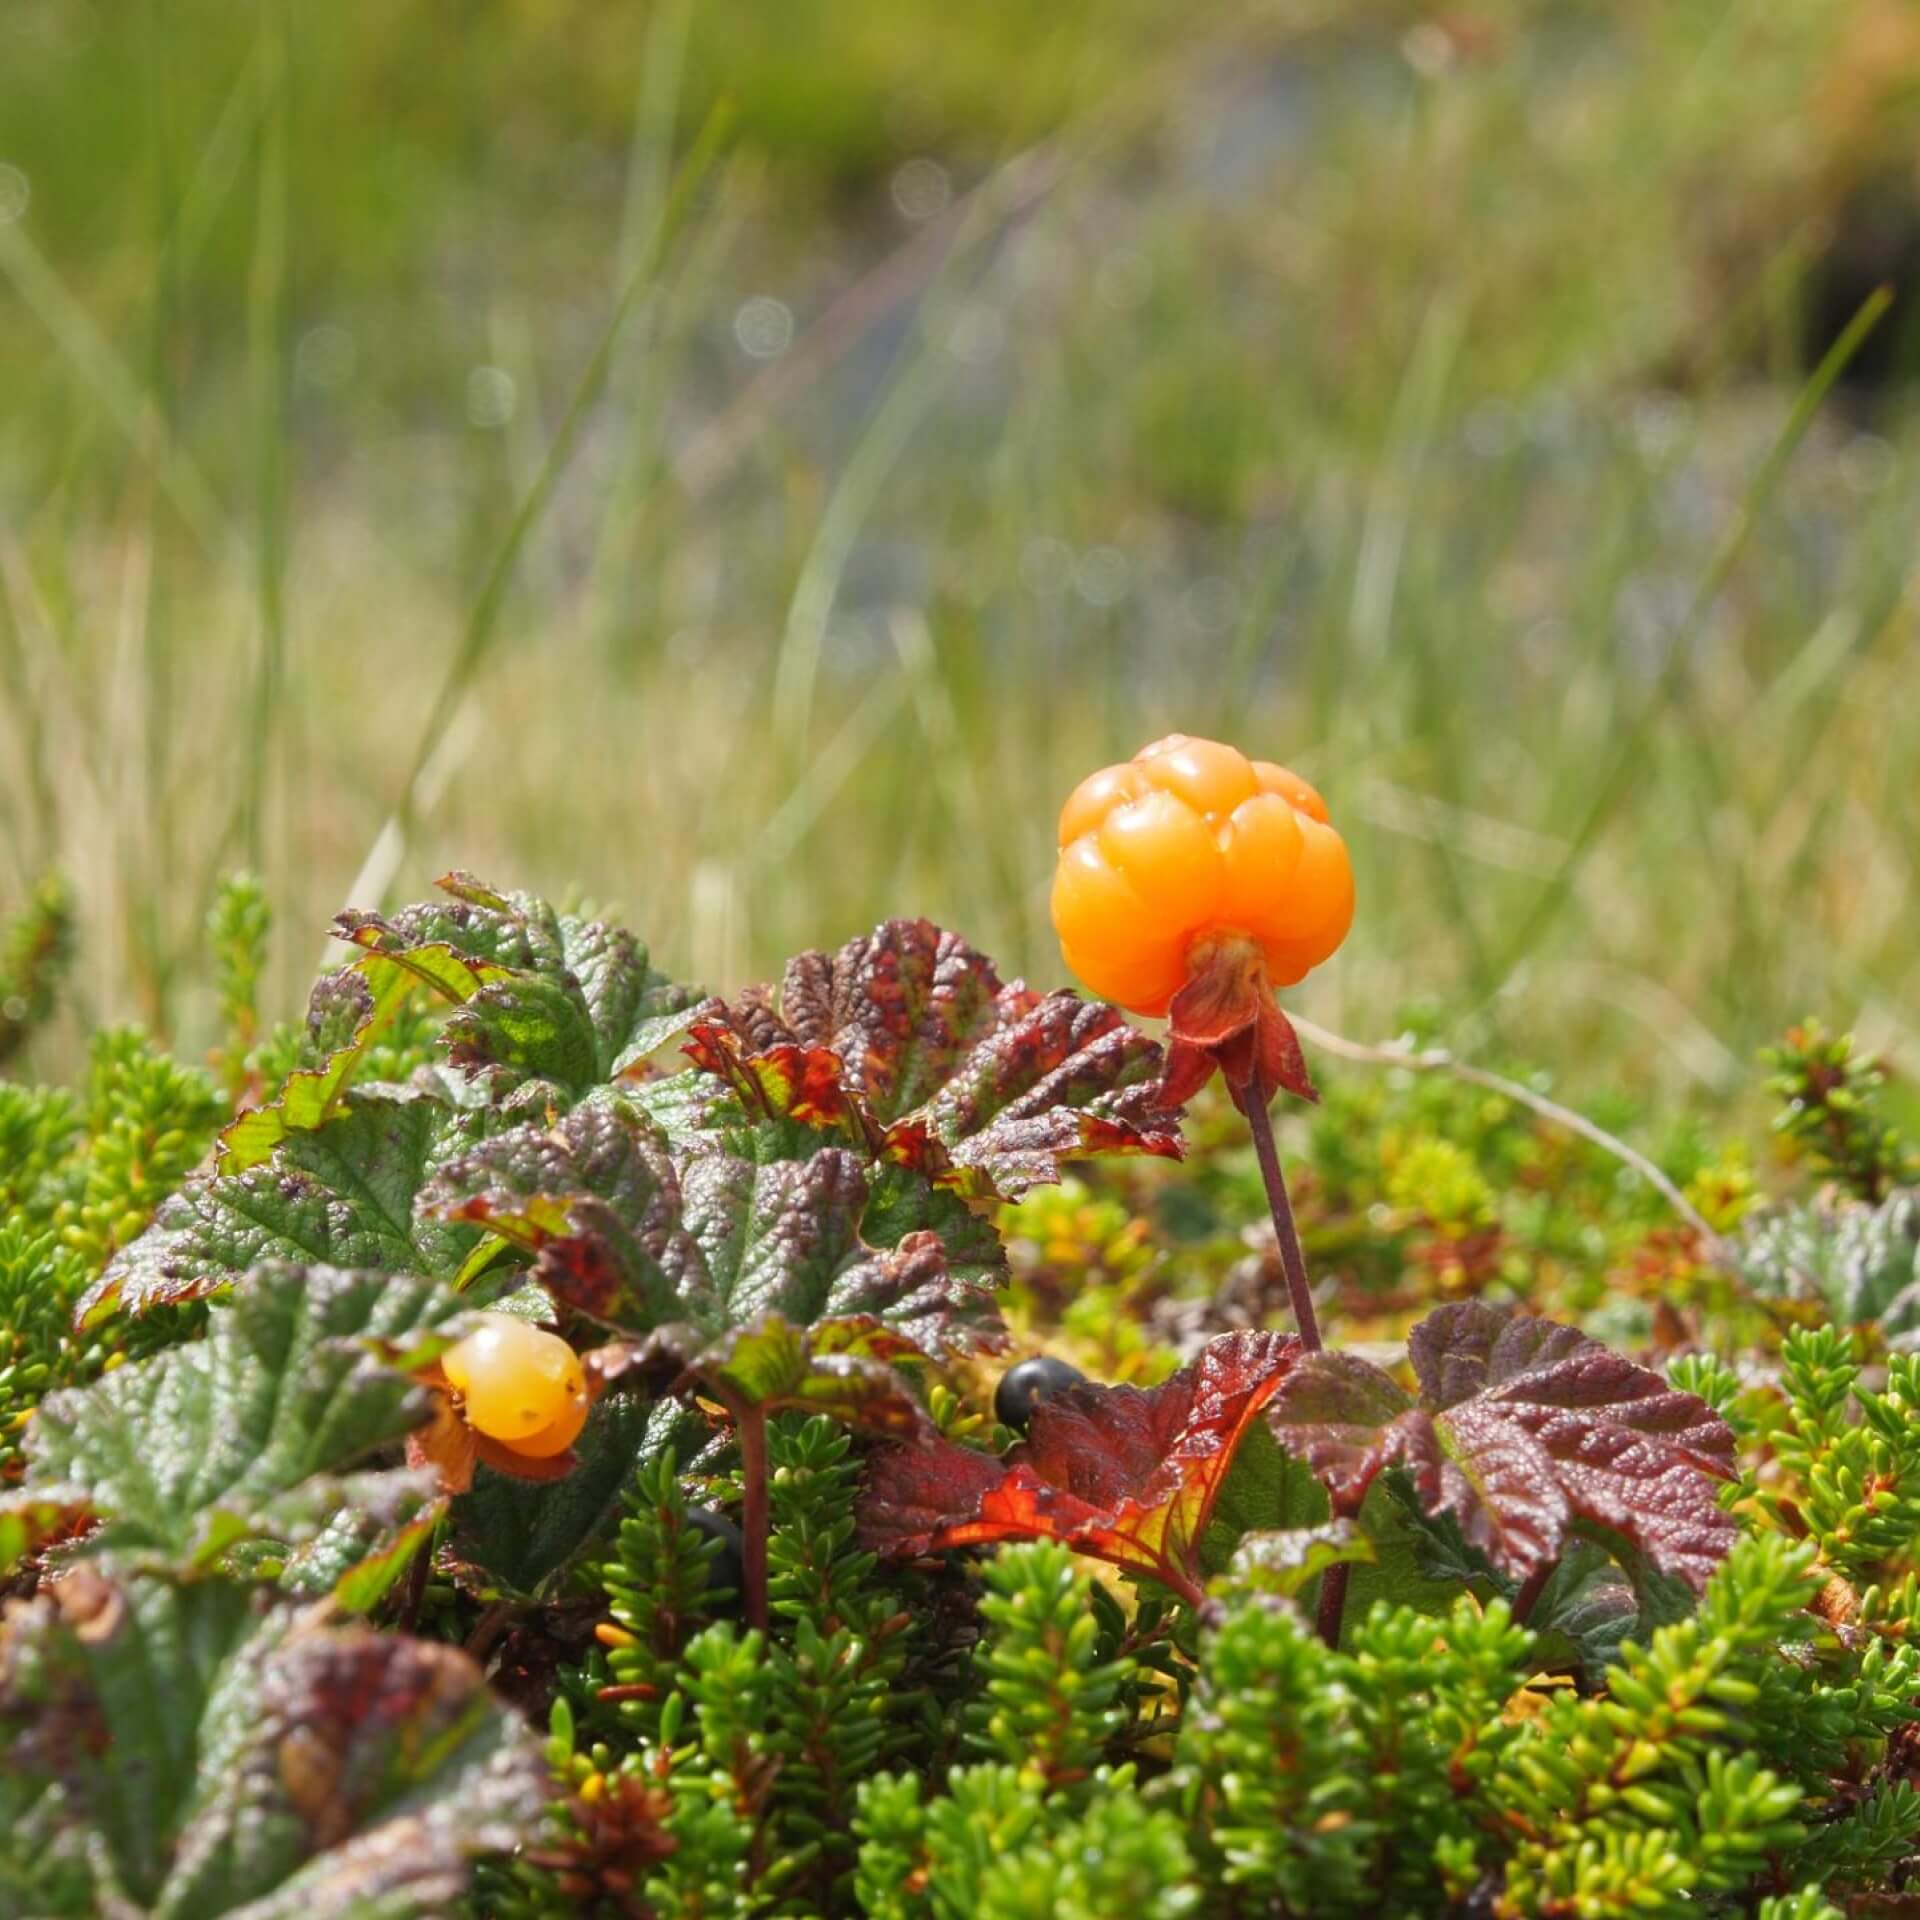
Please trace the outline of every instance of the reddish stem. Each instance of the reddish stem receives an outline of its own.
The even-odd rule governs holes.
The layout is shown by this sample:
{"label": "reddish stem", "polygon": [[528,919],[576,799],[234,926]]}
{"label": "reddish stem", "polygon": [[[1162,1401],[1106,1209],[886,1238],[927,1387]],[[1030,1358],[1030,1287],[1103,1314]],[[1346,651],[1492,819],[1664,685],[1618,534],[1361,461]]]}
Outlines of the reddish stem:
{"label": "reddish stem", "polygon": [[768,1451],[765,1409],[758,1405],[741,1402],[733,1406],[741,1453],[744,1494],[742,1567],[744,1612],[748,1628],[766,1631],[769,1625],[768,1558],[770,1528]]}
{"label": "reddish stem", "polygon": [[1556,1563],[1548,1562],[1527,1578],[1514,1597],[1511,1608],[1512,1618],[1516,1625],[1526,1625],[1543,1591],[1554,1571]]}
{"label": "reddish stem", "polygon": [[1351,1571],[1350,1563],[1341,1562],[1326,1569],[1322,1578],[1315,1623],[1319,1634],[1327,1647],[1338,1650]]}
{"label": "reddish stem", "polygon": [[1247,1120],[1265,1185],[1295,1320],[1303,1347],[1313,1352],[1322,1349],[1322,1342],[1292,1208],[1276,1148],[1265,1093],[1257,1081],[1242,1091],[1235,1088],[1233,1096]]}
{"label": "reddish stem", "polygon": [[1164,1567],[1156,1570],[1154,1576],[1192,1609],[1198,1610],[1206,1604],[1207,1596],[1204,1585],[1190,1573],[1183,1569]]}
{"label": "reddish stem", "polygon": [[413,1633],[417,1628],[433,1558],[435,1528],[430,1527],[416,1551],[407,1571],[401,1604],[399,1625],[402,1632]]}
{"label": "reddish stem", "polygon": [[484,1661],[503,1631],[512,1623],[515,1609],[509,1601],[498,1601],[484,1611],[469,1635],[465,1644],[465,1651],[477,1661]]}

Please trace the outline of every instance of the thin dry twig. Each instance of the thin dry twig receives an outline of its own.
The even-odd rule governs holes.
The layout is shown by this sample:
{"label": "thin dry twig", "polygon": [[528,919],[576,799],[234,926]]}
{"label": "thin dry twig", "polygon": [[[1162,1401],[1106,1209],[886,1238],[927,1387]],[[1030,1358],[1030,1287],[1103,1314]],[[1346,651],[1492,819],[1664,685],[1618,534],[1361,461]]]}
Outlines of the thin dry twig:
{"label": "thin dry twig", "polygon": [[1335,1056],[1368,1064],[1447,1073],[1510,1098],[1596,1146],[1642,1176],[1699,1236],[1707,1256],[1728,1272],[1738,1271],[1732,1248],[1666,1174],[1646,1156],[1583,1115],[1510,1078],[1460,1060],[1444,1048],[1417,1050],[1405,1044],[1370,1044],[1352,1041],[1296,1015],[1290,1015],[1296,1028],[1316,1045]]}

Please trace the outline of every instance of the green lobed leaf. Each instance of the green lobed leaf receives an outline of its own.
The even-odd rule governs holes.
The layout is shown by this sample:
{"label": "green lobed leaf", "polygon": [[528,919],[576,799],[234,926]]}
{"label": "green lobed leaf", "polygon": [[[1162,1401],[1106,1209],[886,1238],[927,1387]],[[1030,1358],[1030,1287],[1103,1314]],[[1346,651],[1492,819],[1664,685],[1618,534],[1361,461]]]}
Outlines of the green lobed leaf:
{"label": "green lobed leaf", "polygon": [[444,1166],[417,1198],[420,1215],[480,1227],[537,1256],[535,1275],[559,1297],[605,1323],[636,1332],[685,1316],[682,1287],[705,1283],[704,1256],[684,1222],[679,1176],[658,1129],[620,1101],[581,1107],[549,1127],[520,1126]]}
{"label": "green lobed leaf", "polygon": [[[1585,1675],[1595,1680],[1620,1657],[1621,1644],[1630,1636],[1642,1640],[1673,1615],[1643,1618],[1631,1579],[1598,1543],[1578,1539],[1569,1546],[1538,1595],[1528,1623],[1540,1637],[1536,1657],[1541,1666],[1552,1666],[1563,1646]],[[1679,1586],[1690,1612],[1693,1594],[1680,1582]]]}
{"label": "green lobed leaf", "polygon": [[538,1088],[543,1102],[569,1101],[596,1082],[598,1059],[591,1027],[577,990],[564,981],[527,974],[485,986],[448,1019],[443,1033],[451,1066],[488,1084],[496,1100],[519,1088]]}
{"label": "green lobed leaf", "polygon": [[168,1920],[308,1920],[320,1914],[444,1915],[464,1891],[472,1857],[512,1846],[536,1831],[547,1789],[544,1761],[527,1731],[489,1698],[478,1666],[457,1649],[257,1606],[243,1589],[215,1581],[184,1585],[81,1568],[9,1618],[0,1630],[0,1726],[12,1735],[11,1766],[25,1779],[59,1782],[86,1844],[102,1909]]}
{"label": "green lobed leaf", "polygon": [[1282,1449],[1265,1423],[1255,1422],[1245,1433],[1215,1502],[1208,1525],[1200,1543],[1200,1563],[1210,1575],[1226,1570],[1241,1539],[1251,1533],[1299,1533],[1320,1527],[1329,1520],[1328,1495],[1307,1465]]}
{"label": "green lobed leaf", "polygon": [[1446,1616],[1460,1599],[1463,1586],[1483,1600],[1518,1587],[1494,1570],[1484,1556],[1468,1544],[1451,1514],[1427,1512],[1410,1478],[1402,1469],[1388,1468],[1368,1489],[1355,1515],[1373,1550],[1369,1559],[1354,1566],[1344,1612],[1345,1632],[1349,1635],[1380,1602],[1431,1617]]}
{"label": "green lobed leaf", "polygon": [[890,1362],[918,1355],[916,1346],[869,1318],[826,1320],[804,1329],[771,1312],[704,1348],[695,1363],[702,1379],[727,1398],[769,1411],[822,1413],[845,1425],[896,1439],[919,1437],[932,1432],[928,1417]]}
{"label": "green lobed leaf", "polygon": [[[395,1587],[419,1553],[426,1548],[445,1509],[436,1474],[405,1475],[396,1473],[381,1476],[395,1494],[403,1496],[411,1510],[396,1514],[372,1503],[338,1511],[312,1538],[287,1557],[280,1579],[281,1589],[291,1595],[313,1598],[329,1597],[343,1612],[367,1614]],[[420,1491],[409,1495],[404,1483],[411,1481]]]}
{"label": "green lobed leaf", "polygon": [[489,1084],[497,1097],[534,1085],[552,1088],[563,1105],[640,1064],[683,1030],[703,995],[652,968],[646,947],[628,931],[601,921],[563,916],[530,895],[501,893],[457,872],[439,882],[449,899],[406,908],[387,916],[351,911],[334,923],[339,937],[401,963],[459,1007],[444,1031],[449,1059],[460,1070]]}
{"label": "green lobed leaf", "polygon": [[830,1148],[804,1162],[755,1165],[721,1153],[695,1157],[682,1170],[686,1222],[705,1259],[705,1282],[690,1289],[692,1317],[715,1331],[769,1311],[802,1325],[827,1317],[871,1315],[928,1353],[963,1353],[1000,1339],[992,1276],[973,1261],[955,1265],[935,1230],[905,1232],[893,1246],[873,1246],[861,1234],[871,1187],[857,1155]]}
{"label": "green lobed leaf", "polygon": [[322,1061],[318,1066],[293,1071],[274,1100],[240,1114],[219,1135],[218,1171],[233,1174],[262,1163],[292,1133],[317,1129],[335,1113],[350,1081],[417,987],[416,976],[389,956],[370,954],[317,982],[309,1004],[309,1033]]}
{"label": "green lobed leaf", "polygon": [[[260,1269],[215,1313],[206,1338],[115,1371],[88,1388],[55,1394],[40,1406],[29,1440],[29,1492],[44,1488],[84,1498],[103,1521],[94,1546],[139,1552],[188,1566],[203,1565],[246,1538],[297,1540],[318,1531],[343,1505],[363,1505],[395,1493],[393,1476],[341,1477],[375,1449],[401,1438],[430,1412],[430,1395],[409,1375],[439,1351],[461,1303],[448,1289],[424,1280],[378,1273],[281,1266]],[[416,1505],[431,1493],[425,1482],[406,1474]]]}
{"label": "green lobed leaf", "polygon": [[[424,1213],[489,1229],[537,1254],[536,1275],[568,1307],[619,1331],[636,1334],[683,1322],[711,1339],[766,1313],[803,1327],[823,1318],[870,1317],[925,1352],[969,1351],[1000,1337],[994,1287],[1003,1271],[997,1235],[957,1202],[897,1169],[882,1179],[878,1197],[858,1154],[829,1148],[807,1160],[758,1163],[713,1149],[673,1158],[658,1127],[628,1102],[608,1099],[578,1108],[549,1127],[517,1127],[446,1166],[419,1200]],[[877,1211],[880,1243],[866,1237],[867,1219]],[[950,1253],[941,1229],[952,1230],[958,1246]]]}
{"label": "green lobed leaf", "polygon": [[549,1483],[527,1482],[478,1465],[472,1489],[452,1502],[455,1559],[481,1577],[467,1576],[468,1584],[500,1588],[518,1597],[544,1593],[559,1573],[606,1528],[644,1450],[655,1409],[628,1394],[611,1394],[596,1403],[573,1449],[578,1463],[564,1479]]}
{"label": "green lobed leaf", "polygon": [[494,1120],[484,1109],[459,1109],[408,1089],[356,1091],[321,1127],[289,1135],[264,1163],[241,1172],[198,1174],[162,1205],[151,1228],[116,1256],[79,1304],[79,1324],[94,1325],[118,1308],[134,1313],[215,1293],[265,1261],[287,1261],[452,1277],[480,1239],[476,1228],[416,1214],[415,1195],[443,1161],[483,1140]]}

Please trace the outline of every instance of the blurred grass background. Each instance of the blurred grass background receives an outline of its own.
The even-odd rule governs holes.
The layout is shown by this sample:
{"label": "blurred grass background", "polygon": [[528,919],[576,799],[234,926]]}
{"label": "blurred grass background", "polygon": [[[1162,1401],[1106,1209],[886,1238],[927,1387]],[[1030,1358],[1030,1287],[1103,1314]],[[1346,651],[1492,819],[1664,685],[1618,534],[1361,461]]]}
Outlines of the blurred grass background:
{"label": "blurred grass background", "polygon": [[418,894],[445,867],[619,906],[677,973],[728,986],[895,911],[933,914],[1041,982],[1061,974],[1045,919],[1054,811],[1079,774],[1170,728],[1224,733],[1320,782],[1355,852],[1363,903],[1354,939],[1302,996],[1324,1023],[1370,1037],[1422,1002],[1452,1044],[1666,1097],[1729,1093],[1763,1039],[1811,1008],[1920,1058],[1920,710],[1914,584],[1920,8],[1910,0],[1466,0],[1450,6],[1296,0],[971,0],[658,0],[8,1],[0,25],[0,905],[57,864],[84,908],[81,1009],[41,1062],[70,1053],[79,1018],[131,1012],[194,1046],[211,1027],[200,926],[222,871],[257,866],[280,912],[278,1003],[296,1008],[335,908]]}

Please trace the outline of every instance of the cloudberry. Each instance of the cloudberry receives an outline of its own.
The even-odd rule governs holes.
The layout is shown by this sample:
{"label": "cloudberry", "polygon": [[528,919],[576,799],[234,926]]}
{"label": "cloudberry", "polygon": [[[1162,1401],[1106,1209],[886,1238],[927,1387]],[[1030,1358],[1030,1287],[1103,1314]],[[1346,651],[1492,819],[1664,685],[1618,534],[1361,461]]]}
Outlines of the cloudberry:
{"label": "cloudberry", "polygon": [[440,1363],[448,1384],[461,1395],[464,1415],[470,1427],[524,1458],[547,1459],[565,1452],[582,1431],[590,1401],[581,1362],[566,1341],[511,1314],[490,1313],[481,1316],[478,1327],[444,1354]]}
{"label": "cloudberry", "polygon": [[1205,952],[1225,946],[1255,949],[1269,988],[1294,984],[1339,947],[1353,919],[1354,887],[1347,850],[1315,788],[1283,766],[1248,758],[1228,744],[1173,734],[1081,782],[1062,810],[1051,912],[1069,967],[1093,993],[1142,1014],[1159,1016],[1195,975]]}

